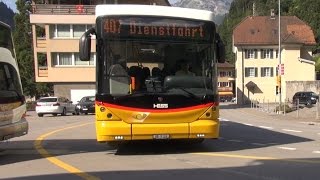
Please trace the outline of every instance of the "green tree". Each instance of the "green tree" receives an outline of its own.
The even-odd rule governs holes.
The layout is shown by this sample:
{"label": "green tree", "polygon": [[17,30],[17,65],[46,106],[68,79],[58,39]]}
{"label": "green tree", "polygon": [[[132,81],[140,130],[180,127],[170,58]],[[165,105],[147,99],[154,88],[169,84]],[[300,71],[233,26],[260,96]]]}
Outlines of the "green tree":
{"label": "green tree", "polygon": [[52,88],[52,85],[47,83],[36,83],[35,80],[34,59],[32,43],[32,34],[31,25],[29,20],[29,16],[31,11],[31,0],[17,0],[16,2],[18,13],[14,16],[15,26],[16,27],[13,33],[13,36],[18,64],[22,83],[24,91],[24,94],[32,97],[37,96],[51,92]]}

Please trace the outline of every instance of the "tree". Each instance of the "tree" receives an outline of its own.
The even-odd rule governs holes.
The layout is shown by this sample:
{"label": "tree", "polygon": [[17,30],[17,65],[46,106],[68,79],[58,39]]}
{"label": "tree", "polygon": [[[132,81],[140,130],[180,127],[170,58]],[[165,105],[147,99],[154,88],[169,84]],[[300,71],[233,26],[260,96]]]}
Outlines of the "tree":
{"label": "tree", "polygon": [[24,94],[32,97],[37,96],[44,94],[51,92],[52,86],[51,84],[43,83],[36,83],[35,80],[34,59],[32,43],[32,33],[30,21],[29,22],[30,17],[29,17],[31,10],[31,0],[17,0],[16,2],[18,13],[14,16],[15,26],[16,27],[13,33],[13,38],[14,40],[17,59],[18,64],[21,77],[21,81],[24,89]]}

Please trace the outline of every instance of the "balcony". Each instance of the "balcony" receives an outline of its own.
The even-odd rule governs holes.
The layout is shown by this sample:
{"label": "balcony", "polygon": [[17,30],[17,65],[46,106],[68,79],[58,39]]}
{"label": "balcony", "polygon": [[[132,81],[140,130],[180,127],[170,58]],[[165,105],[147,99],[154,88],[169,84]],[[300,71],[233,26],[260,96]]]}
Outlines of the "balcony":
{"label": "balcony", "polygon": [[232,87],[218,87],[218,91],[221,92],[232,92]]}
{"label": "balcony", "polygon": [[41,77],[48,77],[48,67],[46,66],[39,66],[38,69],[38,76]]}
{"label": "balcony", "polygon": [[45,37],[38,37],[36,41],[36,46],[37,48],[46,49],[47,47],[47,42]]}
{"label": "balcony", "polygon": [[36,5],[32,5],[32,14],[44,14],[51,15],[49,14],[60,15],[94,15],[95,13],[95,6],[97,5],[71,5],[45,4],[34,4]]}

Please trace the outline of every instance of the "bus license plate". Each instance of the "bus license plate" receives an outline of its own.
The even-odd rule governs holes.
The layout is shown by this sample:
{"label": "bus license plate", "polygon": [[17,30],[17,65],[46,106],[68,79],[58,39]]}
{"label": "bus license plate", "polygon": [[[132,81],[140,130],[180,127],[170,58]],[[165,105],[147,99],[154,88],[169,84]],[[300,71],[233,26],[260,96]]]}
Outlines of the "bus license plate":
{"label": "bus license plate", "polygon": [[152,136],[154,137],[152,138],[157,139],[169,139],[170,138],[169,134],[157,134]]}

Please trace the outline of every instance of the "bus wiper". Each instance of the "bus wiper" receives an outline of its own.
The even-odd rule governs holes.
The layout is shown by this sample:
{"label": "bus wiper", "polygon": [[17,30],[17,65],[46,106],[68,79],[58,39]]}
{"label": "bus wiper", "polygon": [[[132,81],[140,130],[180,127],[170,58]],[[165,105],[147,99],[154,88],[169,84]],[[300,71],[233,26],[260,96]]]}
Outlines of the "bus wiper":
{"label": "bus wiper", "polygon": [[188,97],[192,98],[192,99],[197,101],[198,103],[202,103],[202,99],[198,97],[193,93],[189,91],[184,88],[180,87],[175,87],[171,89],[179,89],[187,93],[188,95]]}

